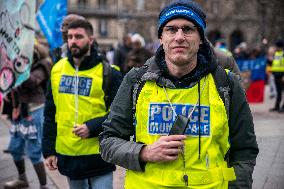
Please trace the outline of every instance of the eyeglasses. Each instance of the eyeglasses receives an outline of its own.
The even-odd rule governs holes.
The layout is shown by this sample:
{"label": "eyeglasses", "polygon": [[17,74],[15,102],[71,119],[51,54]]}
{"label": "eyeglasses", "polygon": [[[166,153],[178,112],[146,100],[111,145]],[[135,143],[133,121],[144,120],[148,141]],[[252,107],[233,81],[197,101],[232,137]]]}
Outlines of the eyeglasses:
{"label": "eyeglasses", "polygon": [[165,34],[169,36],[173,36],[177,33],[179,29],[181,29],[184,35],[187,36],[192,36],[195,32],[196,34],[197,29],[196,26],[190,26],[186,25],[188,26],[180,26],[182,27],[174,26],[165,26],[164,29]]}

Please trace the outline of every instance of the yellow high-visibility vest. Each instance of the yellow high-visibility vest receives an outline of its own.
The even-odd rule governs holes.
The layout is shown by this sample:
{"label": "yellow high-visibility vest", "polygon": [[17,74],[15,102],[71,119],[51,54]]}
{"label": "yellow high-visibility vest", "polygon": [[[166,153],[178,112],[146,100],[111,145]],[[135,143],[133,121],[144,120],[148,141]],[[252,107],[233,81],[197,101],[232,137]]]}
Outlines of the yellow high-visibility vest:
{"label": "yellow high-visibility vest", "polygon": [[284,72],[284,60],[283,51],[276,51],[274,57],[272,64],[271,71],[274,72]]}
{"label": "yellow high-visibility vest", "polygon": [[[207,79],[203,78],[200,83],[201,87],[205,81],[204,89],[201,92],[201,103],[200,128],[201,142],[199,143],[198,104],[191,116],[191,120],[187,128],[185,133],[187,137],[185,141],[184,154],[185,165],[181,154],[176,161],[160,163],[155,163],[147,162],[144,172],[140,172],[127,170],[125,181],[125,189],[139,189],[143,188],[152,189],[157,189],[173,188],[177,189],[186,188],[220,188],[224,189],[228,188],[228,182],[236,179],[233,168],[228,168],[227,163],[224,158],[230,146],[228,139],[229,135],[228,119],[223,101],[219,95],[215,85],[213,76],[210,74]],[[194,87],[186,89],[172,89],[166,88],[169,100],[167,98],[164,89],[152,81],[147,81],[141,91],[137,100],[136,111],[136,141],[147,144],[152,144],[160,137],[164,135],[168,135],[175,118],[169,102],[170,101],[176,113],[188,116],[198,99],[198,88],[197,83]],[[186,186],[183,177],[186,173],[188,177],[188,186]],[[199,145],[201,145],[200,158],[199,157]]]}
{"label": "yellow high-visibility vest", "polygon": [[[56,109],[56,113],[55,118],[57,125],[56,150],[60,154],[73,156],[84,155],[99,154],[99,144],[98,137],[83,139],[75,135],[72,131],[75,124],[80,125],[93,118],[105,116],[108,112],[104,99],[104,92],[102,88],[103,80],[103,65],[101,63],[88,70],[79,71],[72,67],[66,58],[62,59],[53,66],[51,73],[51,78],[52,92]],[[78,112],[76,115],[76,108]]]}

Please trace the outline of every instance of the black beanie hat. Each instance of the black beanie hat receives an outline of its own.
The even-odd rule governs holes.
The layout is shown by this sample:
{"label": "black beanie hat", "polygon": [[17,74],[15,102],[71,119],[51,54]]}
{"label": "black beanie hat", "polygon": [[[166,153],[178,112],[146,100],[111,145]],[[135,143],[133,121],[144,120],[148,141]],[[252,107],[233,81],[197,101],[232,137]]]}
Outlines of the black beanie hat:
{"label": "black beanie hat", "polygon": [[283,48],[284,46],[284,41],[282,40],[277,40],[275,43],[276,47],[281,48]]}
{"label": "black beanie hat", "polygon": [[178,18],[184,18],[193,22],[197,27],[200,34],[202,40],[206,39],[205,38],[204,31],[205,33],[206,23],[206,16],[204,12],[199,4],[190,0],[177,0],[164,7],[162,10],[159,15],[158,36],[160,39],[162,32],[162,30],[166,23],[173,19]]}

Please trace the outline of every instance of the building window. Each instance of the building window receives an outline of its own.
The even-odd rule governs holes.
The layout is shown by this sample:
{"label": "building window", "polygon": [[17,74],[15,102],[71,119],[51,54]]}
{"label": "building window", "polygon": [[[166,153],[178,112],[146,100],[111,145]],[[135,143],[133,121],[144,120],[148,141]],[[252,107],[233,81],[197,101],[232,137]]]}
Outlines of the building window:
{"label": "building window", "polygon": [[87,7],[87,0],[78,0],[78,6],[79,8],[83,8]]}
{"label": "building window", "polygon": [[99,8],[101,8],[105,9],[107,6],[107,2],[106,1],[108,0],[100,0],[98,1],[99,3]]}
{"label": "building window", "polygon": [[102,20],[104,19],[100,20],[99,21],[99,33],[101,37],[107,37],[108,33],[107,26],[107,20]]}
{"label": "building window", "polygon": [[143,0],[137,0],[136,3],[137,1],[136,7],[137,5],[136,9],[141,11],[142,10],[146,9],[145,8],[145,1]]}
{"label": "building window", "polygon": [[234,50],[236,46],[240,44],[241,42],[245,41],[244,39],[243,32],[239,30],[236,30],[232,32],[230,36],[230,49]]}
{"label": "building window", "polygon": [[211,5],[211,10],[212,14],[216,15],[217,13],[218,15],[219,9],[219,1],[213,1]]}

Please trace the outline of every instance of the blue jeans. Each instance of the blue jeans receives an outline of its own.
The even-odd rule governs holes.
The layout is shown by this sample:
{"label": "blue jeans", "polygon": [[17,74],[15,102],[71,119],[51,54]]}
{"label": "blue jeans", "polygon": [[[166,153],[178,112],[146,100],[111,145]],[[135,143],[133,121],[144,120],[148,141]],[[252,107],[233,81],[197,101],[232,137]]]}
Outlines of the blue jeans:
{"label": "blue jeans", "polygon": [[113,187],[113,172],[108,173],[103,175],[97,176],[92,177],[88,179],[76,180],[71,180],[68,176],[67,178],[69,185],[70,189],[89,189],[89,187],[88,180],[89,180],[91,185],[91,189],[112,189]]}
{"label": "blue jeans", "polygon": [[[42,136],[43,118],[43,114],[44,108],[42,107],[32,112],[31,115],[32,118],[31,123],[35,124],[36,130],[36,137],[32,139],[26,138],[28,137],[23,137],[22,135],[17,133],[17,132],[11,135],[10,143],[8,148],[14,160],[15,161],[19,161],[23,159],[24,154],[27,154],[33,164],[38,164],[36,163],[42,162],[42,157],[41,142]],[[27,124],[27,120],[22,119],[18,122],[12,122],[12,128],[14,123],[14,125],[16,125],[20,123],[25,124]]]}

